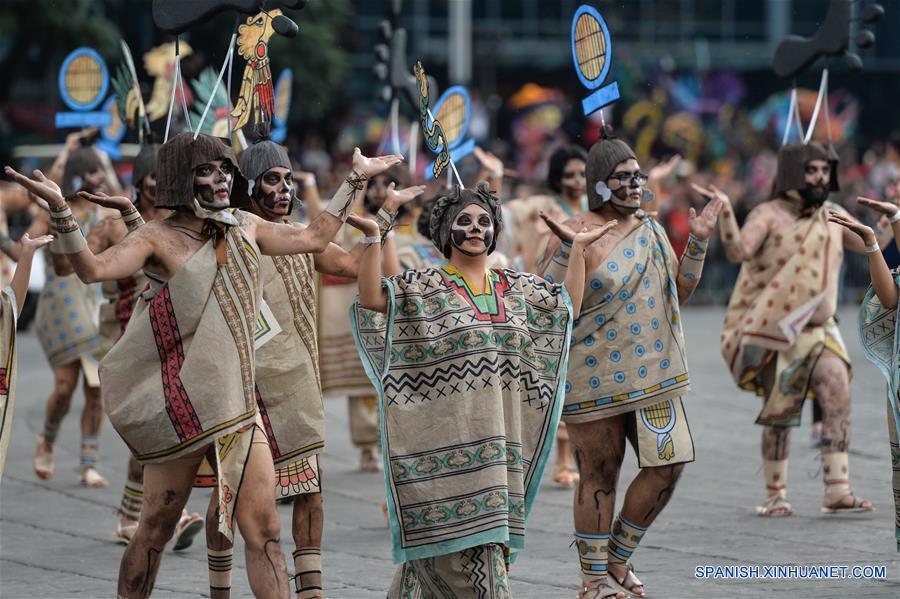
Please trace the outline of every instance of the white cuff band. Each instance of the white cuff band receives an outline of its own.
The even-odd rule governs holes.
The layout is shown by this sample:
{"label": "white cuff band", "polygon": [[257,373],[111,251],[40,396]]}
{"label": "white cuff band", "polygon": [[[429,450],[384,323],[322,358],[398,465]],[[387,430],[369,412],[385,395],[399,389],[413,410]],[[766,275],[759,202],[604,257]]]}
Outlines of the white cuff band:
{"label": "white cuff band", "polygon": [[898,209],[890,218],[890,223],[895,223],[900,220],[900,209]]}
{"label": "white cuff band", "polygon": [[866,254],[871,254],[875,253],[880,252],[880,247],[877,241],[871,245],[867,245],[865,251]]}

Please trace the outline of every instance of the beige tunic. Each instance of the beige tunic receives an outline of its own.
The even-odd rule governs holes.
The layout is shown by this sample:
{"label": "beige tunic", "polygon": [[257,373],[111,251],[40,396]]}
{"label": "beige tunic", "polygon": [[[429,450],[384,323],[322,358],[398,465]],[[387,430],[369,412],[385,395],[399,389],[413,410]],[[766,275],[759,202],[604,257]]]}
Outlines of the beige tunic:
{"label": "beige tunic", "polygon": [[269,257],[262,256],[260,266],[264,298],[282,331],[258,349],[256,359],[257,401],[264,429],[268,437],[276,469],[276,495],[283,497],[318,491],[320,487],[315,457],[324,447],[324,409],[318,372],[319,359],[316,330],[315,262],[310,254]]}

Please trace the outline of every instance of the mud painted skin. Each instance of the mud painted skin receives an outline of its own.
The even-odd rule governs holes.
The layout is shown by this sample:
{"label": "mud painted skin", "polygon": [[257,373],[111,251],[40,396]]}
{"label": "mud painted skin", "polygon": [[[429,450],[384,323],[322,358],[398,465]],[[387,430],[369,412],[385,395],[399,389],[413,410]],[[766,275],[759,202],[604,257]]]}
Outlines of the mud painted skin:
{"label": "mud painted skin", "polygon": [[451,241],[455,247],[468,256],[476,256],[486,253],[492,244],[494,237],[494,223],[489,213],[476,204],[470,204],[458,214],[451,228]]}
{"label": "mud painted skin", "polygon": [[193,184],[194,196],[201,207],[210,210],[221,210],[228,207],[233,179],[233,167],[229,160],[214,160],[195,167],[194,172]]}
{"label": "mud painted skin", "polygon": [[254,189],[253,198],[263,213],[268,216],[279,217],[287,216],[291,211],[294,194],[293,179],[293,173],[289,169],[282,167],[274,167],[261,175]]}

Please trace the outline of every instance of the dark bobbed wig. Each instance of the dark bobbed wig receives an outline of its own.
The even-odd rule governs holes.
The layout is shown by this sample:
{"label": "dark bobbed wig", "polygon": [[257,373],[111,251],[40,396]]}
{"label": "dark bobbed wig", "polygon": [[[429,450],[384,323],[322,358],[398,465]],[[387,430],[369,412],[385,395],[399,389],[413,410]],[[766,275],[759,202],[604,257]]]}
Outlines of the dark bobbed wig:
{"label": "dark bobbed wig", "polygon": [[561,147],[554,151],[549,160],[547,178],[546,184],[549,189],[556,193],[560,193],[562,190],[561,181],[566,164],[573,159],[581,160],[586,166],[588,154],[582,147],[574,145],[568,145]]}

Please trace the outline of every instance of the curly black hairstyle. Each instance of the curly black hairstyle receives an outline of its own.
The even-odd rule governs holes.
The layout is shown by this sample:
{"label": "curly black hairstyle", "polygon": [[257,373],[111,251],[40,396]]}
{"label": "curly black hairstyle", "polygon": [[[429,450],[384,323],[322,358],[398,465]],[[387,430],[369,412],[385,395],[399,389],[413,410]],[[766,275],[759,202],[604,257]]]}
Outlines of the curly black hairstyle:
{"label": "curly black hairstyle", "polygon": [[588,154],[582,147],[574,145],[560,146],[556,151],[554,151],[549,160],[546,184],[549,189],[556,193],[562,192],[561,181],[565,167],[569,160],[578,159],[587,164],[587,160]]}
{"label": "curly black hairstyle", "polygon": [[495,232],[492,244],[488,249],[488,254],[492,253],[495,247],[502,228],[501,203],[499,199],[491,190],[488,182],[479,182],[475,188],[463,189],[457,184],[446,194],[438,198],[432,205],[429,220],[429,237],[446,258],[450,258],[451,251],[450,236],[450,225],[458,213],[467,206],[474,203],[479,205],[487,211],[494,223]]}

